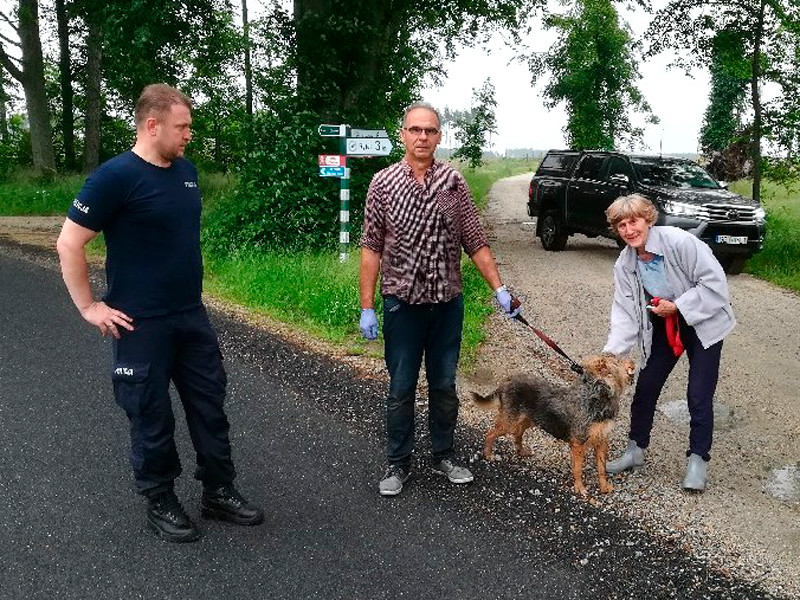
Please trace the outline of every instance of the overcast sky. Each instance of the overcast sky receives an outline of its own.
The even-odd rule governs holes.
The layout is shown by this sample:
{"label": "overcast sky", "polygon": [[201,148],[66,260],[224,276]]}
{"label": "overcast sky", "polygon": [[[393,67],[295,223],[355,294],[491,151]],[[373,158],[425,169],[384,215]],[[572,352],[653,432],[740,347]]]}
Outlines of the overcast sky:
{"label": "overcast sky", "polygon": [[[472,90],[481,86],[489,77],[496,90],[498,133],[492,136],[493,150],[501,152],[508,148],[524,148],[545,149],[566,147],[562,130],[567,120],[562,106],[551,110],[545,108],[540,94],[542,84],[533,89],[527,65],[517,62],[509,63],[515,53],[498,38],[492,45],[490,53],[483,49],[469,49],[462,51],[456,61],[448,65],[448,78],[441,87],[424,89],[423,98],[438,108],[468,108],[472,97]],[[698,135],[708,98],[709,76],[707,70],[694,73],[691,79],[678,70],[668,70],[667,66],[674,56],[661,55],[646,62],[640,62],[639,68],[642,78],[638,85],[656,115],[661,119],[660,125],[646,125],[644,142],[652,153],[692,153],[698,150]],[[620,16],[630,24],[636,36],[642,35],[651,18],[640,10],[635,13],[620,9]],[[554,31],[536,33],[528,43],[535,51],[545,51],[556,38]],[[652,3],[657,7],[664,5],[664,0],[656,0]]]}

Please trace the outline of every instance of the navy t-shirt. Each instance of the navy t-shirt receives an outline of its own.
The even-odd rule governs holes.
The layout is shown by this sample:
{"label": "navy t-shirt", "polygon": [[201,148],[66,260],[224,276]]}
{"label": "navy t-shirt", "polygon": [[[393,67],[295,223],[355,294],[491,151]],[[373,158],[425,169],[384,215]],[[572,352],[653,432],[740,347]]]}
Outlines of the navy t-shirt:
{"label": "navy t-shirt", "polygon": [[201,304],[202,280],[202,261],[200,242],[201,193],[198,186],[196,169],[187,159],[177,158],[167,169],[151,164],[130,150],[107,161],[91,173],[69,210],[68,218],[82,226],[104,234],[106,246],[106,270],[108,290],[103,300],[109,305],[133,317],[150,317],[193,308]]}

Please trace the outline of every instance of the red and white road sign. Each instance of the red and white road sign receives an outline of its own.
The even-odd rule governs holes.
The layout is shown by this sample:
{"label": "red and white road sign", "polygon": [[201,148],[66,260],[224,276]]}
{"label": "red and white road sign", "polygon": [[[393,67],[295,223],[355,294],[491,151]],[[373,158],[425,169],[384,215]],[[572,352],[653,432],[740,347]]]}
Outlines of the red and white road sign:
{"label": "red and white road sign", "polygon": [[327,166],[335,167],[346,166],[346,156],[340,155],[318,155],[318,162],[320,167]]}

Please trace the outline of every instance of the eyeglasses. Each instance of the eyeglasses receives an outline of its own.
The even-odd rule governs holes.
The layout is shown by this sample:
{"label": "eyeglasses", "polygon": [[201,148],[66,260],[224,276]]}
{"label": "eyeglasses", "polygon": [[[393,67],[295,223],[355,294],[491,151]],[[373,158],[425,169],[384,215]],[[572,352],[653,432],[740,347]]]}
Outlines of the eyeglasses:
{"label": "eyeglasses", "polygon": [[424,132],[428,137],[436,135],[441,131],[437,128],[431,127],[423,128],[415,126],[410,127],[404,127],[403,129],[415,137],[418,137]]}

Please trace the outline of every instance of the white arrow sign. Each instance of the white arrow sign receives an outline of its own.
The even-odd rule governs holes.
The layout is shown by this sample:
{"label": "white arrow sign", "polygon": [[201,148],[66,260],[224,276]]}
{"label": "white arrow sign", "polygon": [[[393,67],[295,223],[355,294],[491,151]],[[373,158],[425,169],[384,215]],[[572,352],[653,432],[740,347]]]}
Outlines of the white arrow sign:
{"label": "white arrow sign", "polygon": [[386,138],[347,138],[346,143],[346,154],[350,156],[386,156],[390,154],[393,147],[391,141]]}
{"label": "white arrow sign", "polygon": [[350,137],[355,138],[388,138],[388,132],[384,129],[358,129],[352,128],[349,133]]}

